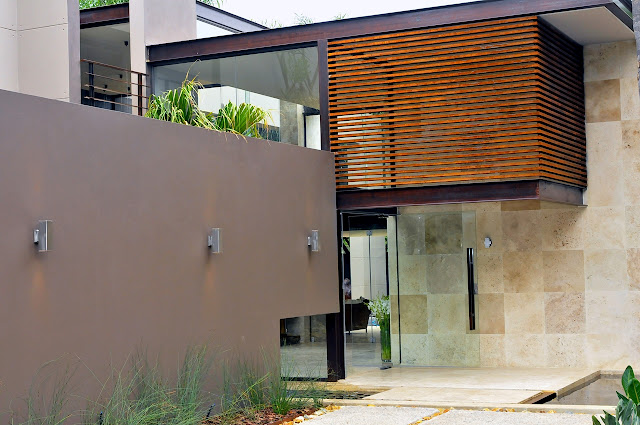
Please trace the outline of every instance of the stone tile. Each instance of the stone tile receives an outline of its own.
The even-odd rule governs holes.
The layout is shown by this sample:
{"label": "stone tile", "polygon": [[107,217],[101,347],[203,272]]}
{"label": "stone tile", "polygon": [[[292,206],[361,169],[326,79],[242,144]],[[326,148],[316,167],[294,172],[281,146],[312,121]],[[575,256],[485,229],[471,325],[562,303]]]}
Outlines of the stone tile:
{"label": "stone tile", "polygon": [[585,287],[584,270],[584,255],[582,250],[567,250],[565,251],[545,251],[542,253],[543,265],[543,279],[545,292],[584,292]]}
{"label": "stone tile", "polygon": [[429,346],[430,350],[429,357],[429,365],[434,366],[455,366],[476,367],[480,365],[479,339],[478,335],[453,335],[429,335]]}
{"label": "stone tile", "polygon": [[609,332],[601,334],[586,334],[586,356],[587,366],[603,369],[614,370],[623,370],[628,365],[627,346],[626,340],[616,333]]}
{"label": "stone tile", "polygon": [[640,335],[640,292],[633,291],[626,294],[627,298],[628,316],[625,322],[625,330],[628,330],[630,334],[636,335]]}
{"label": "stone tile", "polygon": [[585,297],[584,293],[548,292],[545,295],[545,334],[580,334],[585,333],[586,324],[585,315]]}
{"label": "stone tile", "polygon": [[461,204],[462,211],[475,211],[476,213],[480,213],[501,212],[501,202],[478,202],[474,203],[467,203]]}
{"label": "stone tile", "polygon": [[624,171],[624,189],[625,205],[640,205],[640,161],[623,161]]}
{"label": "stone tile", "polygon": [[586,291],[613,291],[626,290],[628,286],[627,264],[626,253],[625,249],[612,249],[608,250],[585,250],[585,269]]}
{"label": "stone tile", "polygon": [[586,346],[586,335],[544,335],[545,353],[546,367],[562,367],[577,368],[586,366],[585,352]]}
{"label": "stone tile", "polygon": [[588,45],[584,47],[584,82],[593,81],[615,79],[620,78],[620,47],[618,43],[607,43],[601,44]]}
{"label": "stone tile", "polygon": [[627,299],[629,291],[595,291],[586,293],[586,333],[591,334],[615,334],[615,331],[621,327],[629,310]]}
{"label": "stone tile", "polygon": [[627,250],[627,268],[629,288],[632,291],[640,291],[640,249],[634,248]]}
{"label": "stone tile", "polygon": [[488,254],[482,253],[477,256],[477,271],[478,293],[504,293],[503,272],[503,263],[502,254],[498,253],[494,254],[495,253]]}
{"label": "stone tile", "polygon": [[428,301],[426,295],[402,295],[399,297],[400,321],[400,329],[402,335],[409,334],[424,334],[428,333]]}
{"label": "stone tile", "polygon": [[464,211],[461,216],[462,220],[462,252],[466,252],[466,248],[476,248],[476,216],[475,212],[471,211]]}
{"label": "stone tile", "polygon": [[400,338],[399,334],[396,333],[391,335],[391,353],[392,361],[395,365],[400,363]]}
{"label": "stone tile", "polygon": [[442,214],[432,213],[425,215],[425,246],[427,254],[456,254],[462,252],[462,235],[463,237],[462,216],[460,213],[444,213]]}
{"label": "stone tile", "polygon": [[504,335],[479,335],[480,341],[480,367],[502,367],[506,366],[505,345],[504,341],[505,337]]}
{"label": "stone tile", "polygon": [[541,363],[541,358],[544,352],[544,340],[542,335],[531,335],[515,334],[513,335],[506,335],[504,340],[506,359],[506,365],[509,367],[530,367]]}
{"label": "stone tile", "polygon": [[425,232],[424,215],[402,214],[397,217],[397,224],[398,228],[397,232],[398,242],[398,248],[399,254],[410,255],[419,255],[425,253]]}
{"label": "stone tile", "polygon": [[507,201],[501,202],[501,211],[512,211],[533,210],[538,210],[541,208],[541,204],[539,200],[521,200],[517,201]]}
{"label": "stone tile", "polygon": [[429,365],[429,360],[428,358],[430,349],[429,344],[429,339],[428,335],[413,335],[409,334],[407,335],[402,335],[401,342],[402,363],[408,365]]}
{"label": "stone tile", "polygon": [[505,333],[510,334],[540,334],[544,333],[544,293],[519,293],[517,294],[505,293],[504,297],[505,319]]}
{"label": "stone tile", "polygon": [[540,204],[540,208],[543,209],[550,209],[554,210],[559,209],[572,209],[577,208],[573,205],[560,203],[556,202],[546,201],[541,201]]}
{"label": "stone tile", "polygon": [[480,334],[504,334],[505,330],[504,299],[504,294],[480,294],[478,297],[478,314],[476,320]]}
{"label": "stone tile", "polygon": [[544,292],[543,267],[542,253],[538,251],[532,252],[503,252],[503,281],[505,293]]}
{"label": "stone tile", "polygon": [[624,184],[622,160],[622,128],[620,122],[586,124],[588,185],[585,195],[585,201],[590,207],[597,206],[611,206],[624,205]]}
{"label": "stone tile", "polygon": [[585,82],[585,98],[586,120],[587,123],[615,121],[620,121],[621,117],[620,92],[620,84],[619,79],[609,79],[607,80]]}
{"label": "stone tile", "polygon": [[426,260],[427,286],[427,293],[434,294],[458,294],[467,292],[466,269],[466,259],[465,255],[459,254],[446,254],[444,255],[431,255],[425,256]]}
{"label": "stone tile", "polygon": [[398,307],[399,297],[396,295],[389,295],[390,309],[390,326],[392,334],[399,334],[399,320],[398,313],[399,305]]}
{"label": "stone tile", "polygon": [[628,206],[625,209],[625,246],[628,248],[640,248],[640,205]]}
{"label": "stone tile", "polygon": [[398,260],[399,294],[402,295],[427,294],[427,267],[426,256],[422,255],[399,255]]}
{"label": "stone tile", "polygon": [[540,249],[542,245],[540,231],[540,211],[515,211],[511,212],[502,212],[502,236],[504,251],[535,251]]}
{"label": "stone tile", "polygon": [[634,120],[640,118],[640,97],[638,89],[638,81],[636,77],[620,79],[620,96],[621,120]]}
{"label": "stone tile", "polygon": [[553,210],[545,210],[541,211],[541,225],[539,230],[542,234],[542,248],[547,251],[554,250],[578,250],[583,248],[583,219],[585,208],[580,208],[576,207],[575,209]]}
{"label": "stone tile", "polygon": [[620,78],[637,78],[638,72],[638,63],[635,40],[617,42],[618,46],[620,61]]}
{"label": "stone tile", "polygon": [[[478,212],[476,215],[476,239],[478,252],[490,252],[494,253],[501,252],[503,248],[502,213],[500,212]],[[491,238],[492,244],[490,248],[485,248],[483,242],[485,237]]]}
{"label": "stone tile", "polygon": [[624,248],[624,233],[625,211],[623,207],[587,207],[584,213],[584,247],[588,249],[620,249]]}
{"label": "stone tile", "polygon": [[620,123],[621,128],[622,158],[623,162],[632,162],[637,161],[640,156],[640,119],[635,119],[631,120],[625,120]]}
{"label": "stone tile", "polygon": [[[463,294],[441,294],[437,295],[429,295],[427,313],[428,311],[429,334],[441,334],[450,333],[465,334],[468,326],[468,306],[467,295]],[[404,311],[401,304],[401,315],[404,316]]]}
{"label": "stone tile", "polygon": [[462,204],[437,204],[433,205],[422,205],[402,207],[399,210],[400,214],[419,214],[432,213],[455,212],[462,211]]}

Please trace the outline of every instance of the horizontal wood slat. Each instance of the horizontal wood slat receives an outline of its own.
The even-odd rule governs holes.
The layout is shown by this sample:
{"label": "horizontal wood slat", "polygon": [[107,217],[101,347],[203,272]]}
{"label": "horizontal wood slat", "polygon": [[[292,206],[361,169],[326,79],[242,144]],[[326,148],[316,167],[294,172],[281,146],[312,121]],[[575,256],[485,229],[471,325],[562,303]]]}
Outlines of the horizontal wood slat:
{"label": "horizontal wood slat", "polygon": [[335,153],[337,190],[454,184],[514,180],[547,180],[586,188],[586,166],[582,48],[534,16],[522,17],[329,41],[329,130],[331,150]]}

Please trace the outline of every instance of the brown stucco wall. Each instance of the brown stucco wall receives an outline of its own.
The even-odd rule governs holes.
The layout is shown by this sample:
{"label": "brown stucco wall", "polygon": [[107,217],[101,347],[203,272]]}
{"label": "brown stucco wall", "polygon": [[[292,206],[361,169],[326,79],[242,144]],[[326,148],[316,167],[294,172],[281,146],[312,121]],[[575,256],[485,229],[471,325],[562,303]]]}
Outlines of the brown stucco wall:
{"label": "brown stucco wall", "polygon": [[[215,348],[248,355],[278,344],[279,318],[338,312],[338,289],[333,154],[298,147],[243,138],[134,116],[8,92],[0,90],[0,303],[0,412],[7,411],[9,400],[24,394],[35,371],[44,362],[72,352],[94,371],[106,367],[109,362],[120,364],[140,344],[173,368],[188,344],[208,342]],[[38,219],[53,219],[52,252],[36,253],[32,241],[32,230]],[[205,238],[209,227],[222,227],[224,253],[209,256]],[[320,231],[321,253],[310,253],[305,240],[312,228]]]}

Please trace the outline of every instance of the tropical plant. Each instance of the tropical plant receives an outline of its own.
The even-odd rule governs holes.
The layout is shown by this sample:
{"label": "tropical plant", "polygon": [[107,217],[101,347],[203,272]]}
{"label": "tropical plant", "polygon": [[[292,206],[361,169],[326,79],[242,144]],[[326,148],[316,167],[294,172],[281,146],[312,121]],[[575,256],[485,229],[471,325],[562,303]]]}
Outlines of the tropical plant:
{"label": "tropical plant", "polygon": [[259,107],[244,103],[237,105],[230,102],[221,108],[216,115],[200,110],[194,94],[204,87],[194,79],[185,79],[179,88],[166,91],[159,96],[151,95],[148,106],[146,117],[213,130],[229,132],[244,136],[262,138],[260,131],[261,127],[268,129],[268,120],[272,118],[269,112]]}
{"label": "tropical plant", "polygon": [[265,128],[268,128],[268,119],[272,119],[270,113],[263,109],[253,105],[245,103],[238,105],[229,102],[219,110],[214,122],[214,128],[219,131],[224,131],[252,137],[261,138],[259,130],[261,125]]}
{"label": "tropical plant", "polygon": [[151,95],[148,105],[148,110],[144,116],[160,120],[210,129],[216,129],[211,119],[210,115],[200,110],[193,94],[203,87],[194,79],[191,80],[185,79],[179,88],[166,91],[159,96]]}
{"label": "tropical plant", "polygon": [[616,392],[619,400],[615,410],[615,416],[605,411],[605,416],[599,419],[592,415],[592,420],[594,425],[640,425],[640,382],[635,376],[632,367],[628,366],[621,377],[622,385],[625,395]]}

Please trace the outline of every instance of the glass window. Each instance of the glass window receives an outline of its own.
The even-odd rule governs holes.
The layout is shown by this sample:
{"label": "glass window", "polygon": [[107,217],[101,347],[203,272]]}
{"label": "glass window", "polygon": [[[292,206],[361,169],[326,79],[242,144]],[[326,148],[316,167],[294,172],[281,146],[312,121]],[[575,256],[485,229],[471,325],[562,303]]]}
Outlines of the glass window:
{"label": "glass window", "polygon": [[284,143],[320,149],[320,126],[318,72],[318,56],[316,47],[309,47],[213,59],[201,60],[194,62],[158,66],[153,69],[154,92],[158,94],[164,91],[178,87],[185,78],[196,78],[204,88],[198,91],[199,108],[216,114],[221,107],[229,102],[236,104],[247,103],[262,108],[269,112],[268,126],[261,128],[263,138]]}

